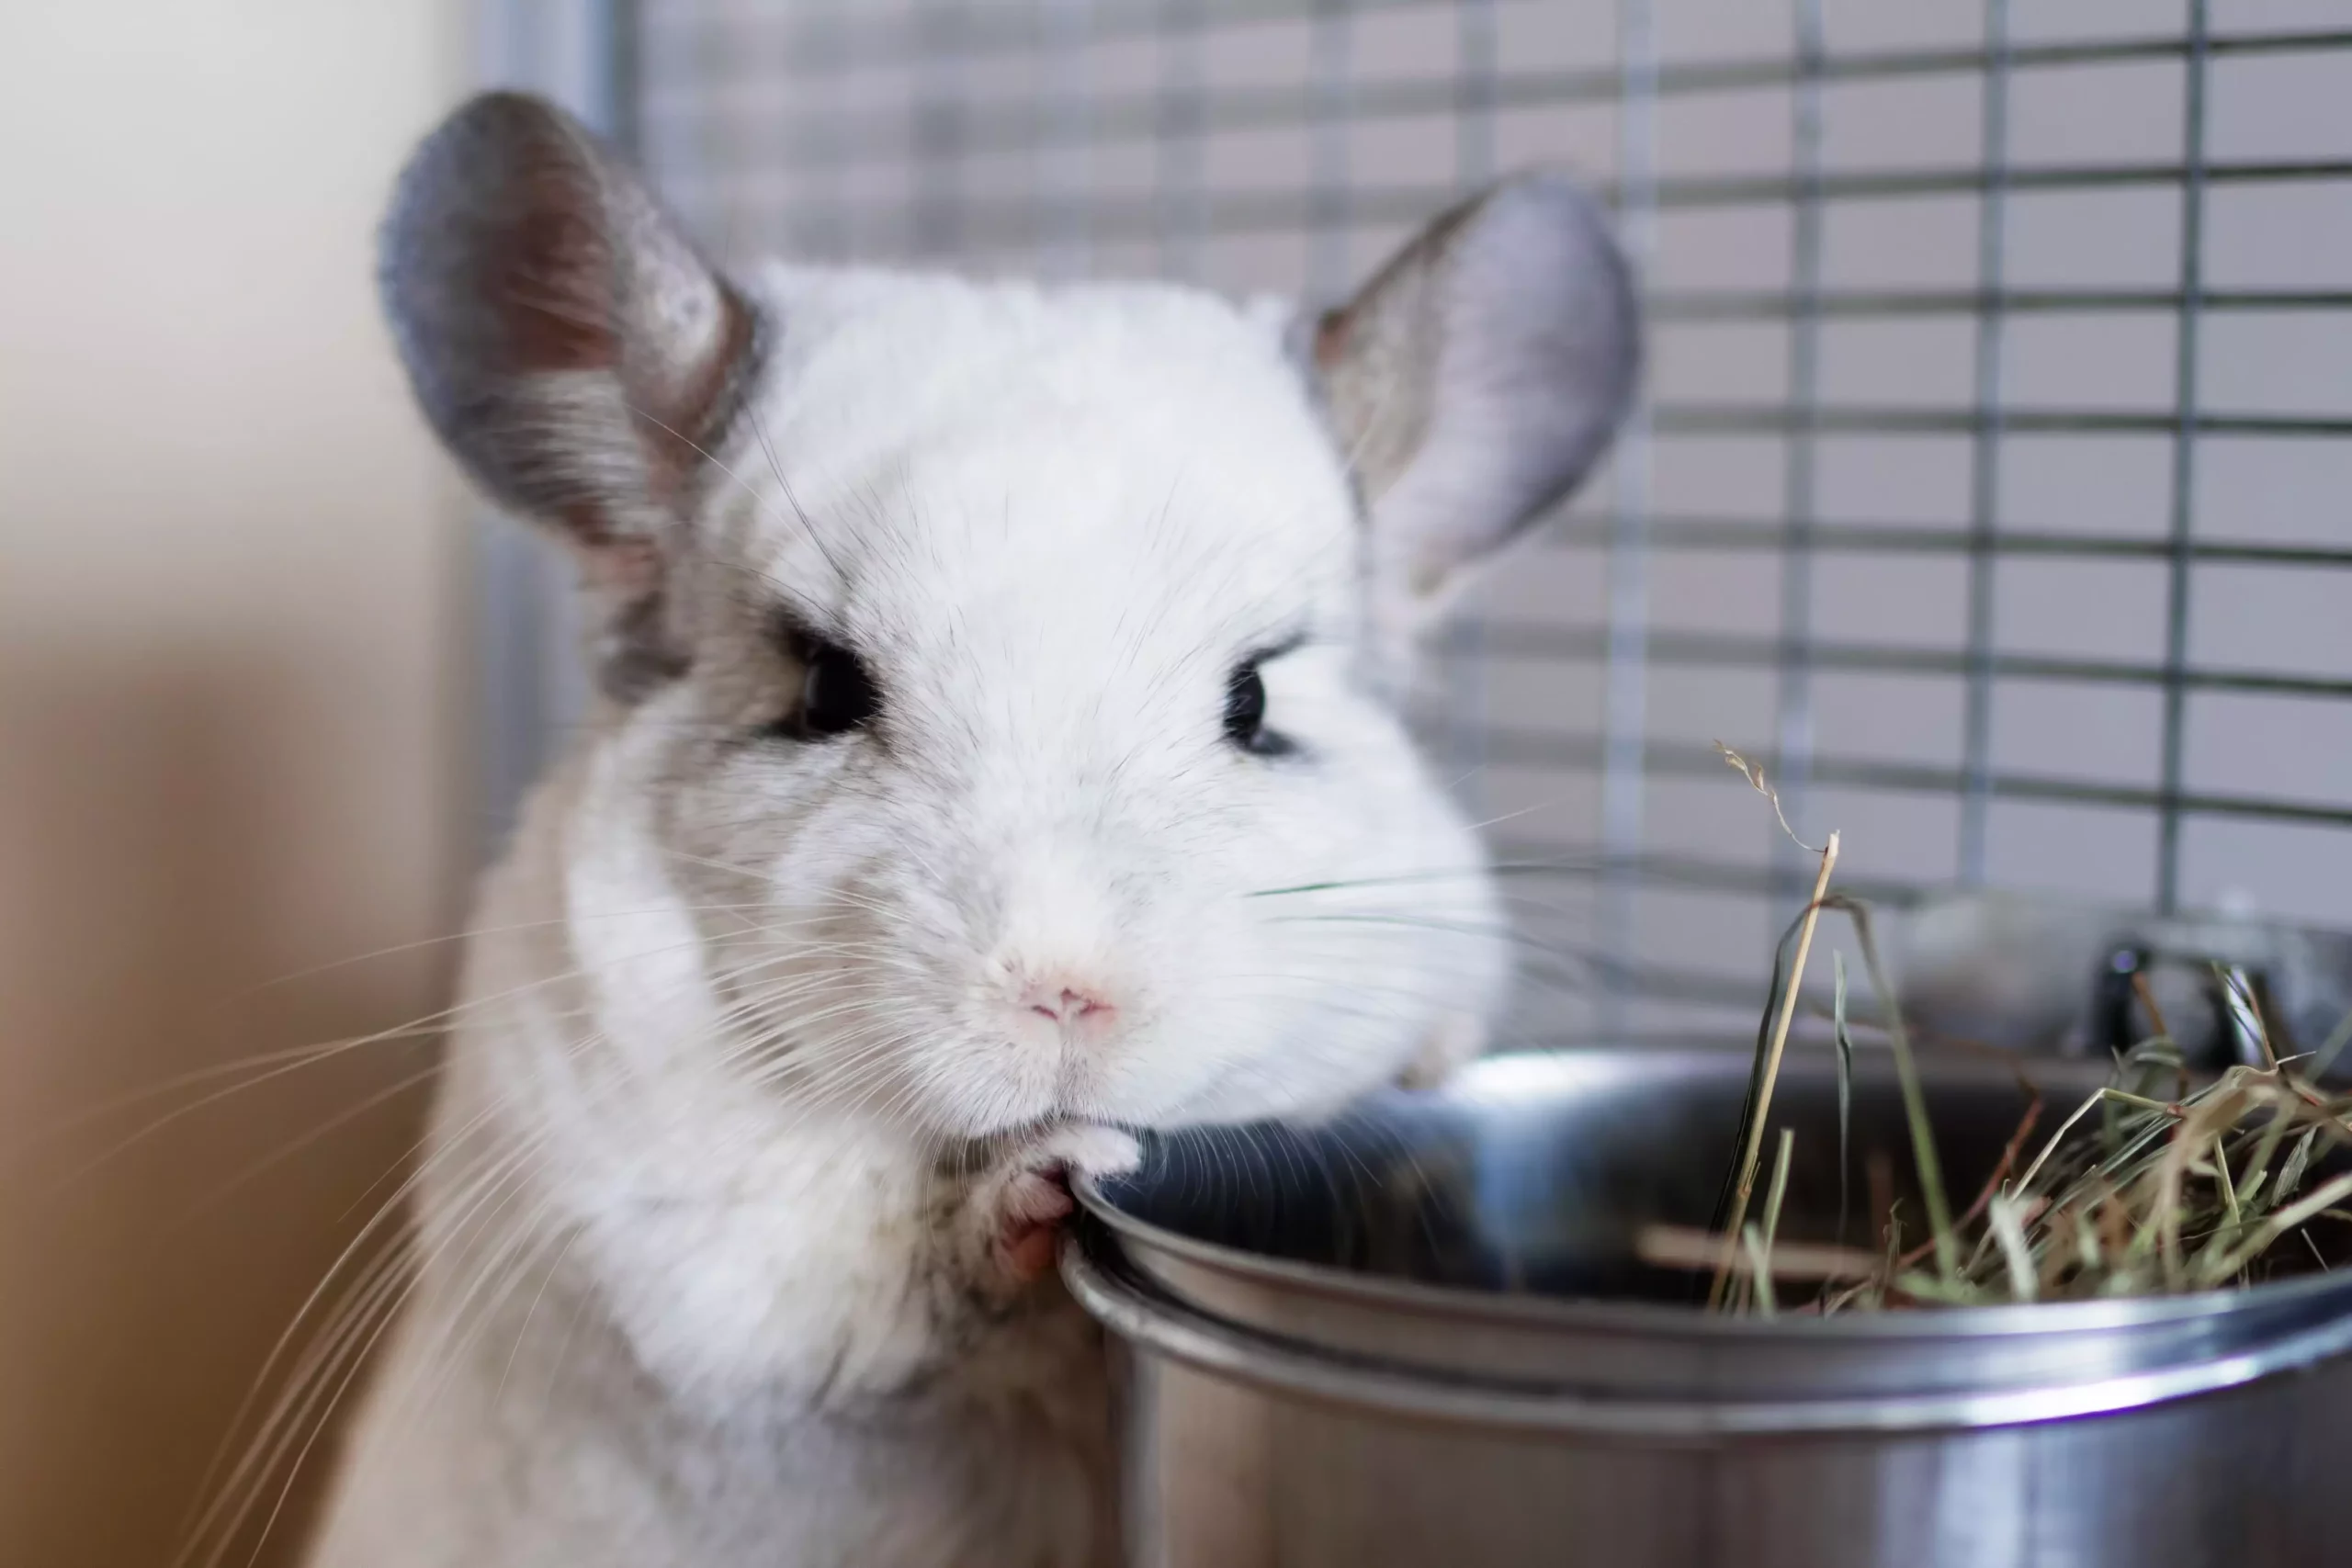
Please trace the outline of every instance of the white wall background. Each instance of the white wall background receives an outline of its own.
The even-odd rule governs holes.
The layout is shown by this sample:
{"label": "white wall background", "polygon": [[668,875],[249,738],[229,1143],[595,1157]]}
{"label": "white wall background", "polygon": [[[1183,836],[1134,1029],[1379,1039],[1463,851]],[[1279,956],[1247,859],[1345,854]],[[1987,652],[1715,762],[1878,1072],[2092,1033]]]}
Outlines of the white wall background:
{"label": "white wall background", "polygon": [[[241,1075],[166,1085],[220,1065],[394,1024],[433,1010],[444,991],[446,948],[408,949],[271,987],[301,971],[441,935],[456,927],[471,805],[459,739],[468,642],[459,493],[415,418],[374,310],[371,231],[398,159],[463,85],[469,40],[458,0],[16,0],[0,9],[0,1562],[146,1568],[170,1562],[199,1477],[268,1348],[360,1219],[409,1141],[413,1096],[366,1107],[425,1065],[421,1045],[370,1047],[154,1124]],[[151,1097],[91,1121],[90,1109],[131,1093]]]}

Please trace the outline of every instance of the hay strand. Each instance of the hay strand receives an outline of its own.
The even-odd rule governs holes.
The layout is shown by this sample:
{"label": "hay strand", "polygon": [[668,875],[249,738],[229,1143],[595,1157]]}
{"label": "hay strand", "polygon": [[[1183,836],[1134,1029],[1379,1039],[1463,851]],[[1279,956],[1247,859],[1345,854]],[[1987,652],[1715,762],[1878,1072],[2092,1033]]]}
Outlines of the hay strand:
{"label": "hay strand", "polygon": [[[1821,852],[1820,864],[1813,893],[1801,919],[1793,965],[1782,991],[1769,1039],[1756,1094],[1748,1113],[1745,1146],[1726,1233],[1740,1235],[1752,1195],[1773,1092],[1783,1057],[1815,931],[1839,852],[1840,835],[1833,830]],[[1720,1307],[1730,1274],[1720,1269],[1710,1286],[1710,1308]]]}

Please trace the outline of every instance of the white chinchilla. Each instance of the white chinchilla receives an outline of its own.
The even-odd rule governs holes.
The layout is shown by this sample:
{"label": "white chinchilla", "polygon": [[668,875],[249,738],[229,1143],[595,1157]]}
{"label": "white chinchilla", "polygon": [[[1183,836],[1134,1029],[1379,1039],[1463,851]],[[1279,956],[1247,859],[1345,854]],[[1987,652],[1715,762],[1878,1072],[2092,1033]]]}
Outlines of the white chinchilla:
{"label": "white chinchilla", "polygon": [[722,278],[592,138],[544,103],[493,94],[461,107],[402,175],[385,231],[383,285],[395,335],[426,416],[485,491],[568,541],[599,606],[601,706],[486,885],[416,1200],[419,1273],[343,1460],[317,1568],[1079,1565],[1116,1560],[1112,1452],[1098,1338],[1048,1274],[1062,1171],[1131,1161],[1140,1129],[1327,1112],[1385,1081],[1435,1075],[1479,1045],[1509,967],[1499,909],[1476,836],[1413,752],[1393,705],[1414,637],[1468,567],[1572,489],[1607,445],[1635,378],[1635,314],[1626,272],[1591,205],[1556,178],[1517,178],[1438,220],[1345,307],[1304,322],[1182,288],[1018,285],[786,265]]}

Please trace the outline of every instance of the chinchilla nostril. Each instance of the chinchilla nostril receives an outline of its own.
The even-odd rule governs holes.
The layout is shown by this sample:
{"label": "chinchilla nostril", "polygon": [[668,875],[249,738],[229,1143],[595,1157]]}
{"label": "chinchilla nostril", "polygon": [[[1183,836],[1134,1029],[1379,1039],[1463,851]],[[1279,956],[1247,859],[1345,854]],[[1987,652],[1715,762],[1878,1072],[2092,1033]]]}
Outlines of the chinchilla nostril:
{"label": "chinchilla nostril", "polygon": [[1112,1003],[1092,992],[1065,986],[1057,987],[1048,985],[1032,988],[1024,998],[1029,1010],[1062,1023],[1070,1023],[1093,1015],[1107,1014],[1115,1010]]}

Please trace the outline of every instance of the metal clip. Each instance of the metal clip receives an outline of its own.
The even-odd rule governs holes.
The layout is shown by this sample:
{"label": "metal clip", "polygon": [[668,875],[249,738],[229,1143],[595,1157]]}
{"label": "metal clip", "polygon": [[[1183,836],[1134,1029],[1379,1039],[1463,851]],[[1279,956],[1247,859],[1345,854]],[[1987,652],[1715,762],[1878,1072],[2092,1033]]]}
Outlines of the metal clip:
{"label": "metal clip", "polygon": [[2244,964],[2225,965],[2216,962],[2212,966],[2216,1012],[2232,1044],[2232,1055],[2238,1064],[2256,1068],[2275,1066],[2278,1059],[2295,1055],[2290,1042],[2285,1038],[2283,1018],[2272,1000],[2272,989],[2265,971]]}
{"label": "metal clip", "polygon": [[[2162,951],[2141,942],[2114,948],[2096,977],[2091,1018],[2095,1045],[2120,1057],[2159,1032],[2169,1032],[2184,1064],[2196,1071],[2217,1072],[2233,1064],[2265,1069],[2292,1052],[2267,972],[2258,966],[2224,961],[2209,954]],[[2170,974],[2173,995],[2180,999],[2184,971],[2197,973],[2193,994],[2205,1004],[2197,1016],[2154,1017],[2151,1005],[2157,977]]]}

